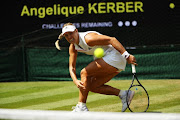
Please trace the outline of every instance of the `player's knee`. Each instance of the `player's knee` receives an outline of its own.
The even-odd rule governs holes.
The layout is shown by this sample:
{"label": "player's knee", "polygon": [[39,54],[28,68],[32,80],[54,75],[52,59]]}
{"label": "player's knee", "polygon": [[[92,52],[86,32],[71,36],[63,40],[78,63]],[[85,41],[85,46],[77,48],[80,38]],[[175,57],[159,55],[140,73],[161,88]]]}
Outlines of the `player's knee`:
{"label": "player's knee", "polygon": [[92,76],[89,76],[86,71],[87,70],[82,69],[84,70],[81,70],[81,80],[84,84],[84,85],[86,88],[86,90],[94,92],[98,92],[96,90],[97,86],[95,80],[96,82],[96,77]]}

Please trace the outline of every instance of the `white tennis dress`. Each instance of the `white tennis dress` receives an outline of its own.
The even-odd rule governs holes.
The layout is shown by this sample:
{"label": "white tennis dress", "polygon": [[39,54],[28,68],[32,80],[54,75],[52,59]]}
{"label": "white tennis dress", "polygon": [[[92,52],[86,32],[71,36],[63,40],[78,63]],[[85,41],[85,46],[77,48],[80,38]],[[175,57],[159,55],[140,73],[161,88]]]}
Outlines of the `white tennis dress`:
{"label": "white tennis dress", "polygon": [[106,63],[118,69],[119,72],[123,70],[125,70],[126,64],[126,60],[112,45],[96,46],[90,47],[92,46],[87,45],[86,41],[85,40],[85,36],[89,33],[94,33],[101,34],[95,31],[88,31],[86,32],[79,32],[79,44],[74,44],[75,48],[78,52],[80,52],[84,53],[88,55],[94,55],[94,50],[97,48],[103,48],[105,52],[103,59]]}

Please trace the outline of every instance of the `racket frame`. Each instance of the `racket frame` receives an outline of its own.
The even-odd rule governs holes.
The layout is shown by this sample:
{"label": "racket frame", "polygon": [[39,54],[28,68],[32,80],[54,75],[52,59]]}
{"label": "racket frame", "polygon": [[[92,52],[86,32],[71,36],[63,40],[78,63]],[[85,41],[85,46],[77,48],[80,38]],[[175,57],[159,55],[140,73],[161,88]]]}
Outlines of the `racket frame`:
{"label": "racket frame", "polygon": [[[132,78],[132,82],[129,88],[127,93],[127,97],[128,97],[128,94],[131,88],[135,86],[139,86],[143,88],[147,95],[148,99],[148,103],[147,108],[142,112],[146,112],[148,110],[149,106],[149,96],[147,91],[143,85],[141,84],[136,75],[136,72],[135,65],[132,64],[132,71],[133,77]],[[136,80],[137,81],[139,85],[133,85],[135,78]],[[134,112],[130,109],[130,105],[128,104],[128,100],[127,103],[127,105],[129,110],[132,112]],[[127,100],[127,98],[125,99]]]}

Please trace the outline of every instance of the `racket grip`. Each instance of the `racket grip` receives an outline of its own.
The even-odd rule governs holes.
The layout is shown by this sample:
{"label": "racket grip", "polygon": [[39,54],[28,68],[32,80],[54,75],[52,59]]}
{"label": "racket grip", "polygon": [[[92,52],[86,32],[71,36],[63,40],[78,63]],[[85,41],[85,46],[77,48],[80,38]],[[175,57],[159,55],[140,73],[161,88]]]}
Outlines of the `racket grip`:
{"label": "racket grip", "polygon": [[131,64],[132,68],[132,73],[136,73],[135,65],[133,64]]}

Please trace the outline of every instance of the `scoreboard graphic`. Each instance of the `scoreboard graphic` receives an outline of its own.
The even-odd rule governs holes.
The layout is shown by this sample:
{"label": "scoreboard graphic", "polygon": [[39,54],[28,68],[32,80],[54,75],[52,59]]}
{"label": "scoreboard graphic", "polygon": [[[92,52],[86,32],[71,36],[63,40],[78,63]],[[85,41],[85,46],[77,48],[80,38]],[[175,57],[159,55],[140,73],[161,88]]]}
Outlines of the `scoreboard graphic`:
{"label": "scoreboard graphic", "polygon": [[[50,34],[54,33],[52,39],[56,39],[56,38],[61,31],[63,25],[68,22],[74,23],[74,24],[78,29],[80,31],[86,31],[90,30],[97,31],[103,34],[116,37],[120,41],[126,46],[138,46],[159,45],[180,44],[179,39],[180,37],[178,33],[180,33],[180,21],[179,23],[180,16],[179,3],[175,0],[165,0],[161,1],[155,0],[136,0],[138,1],[130,0],[98,0],[94,1],[88,0],[87,1],[81,0],[38,0],[18,0],[11,2],[5,2],[2,9],[3,9],[2,20],[1,22],[3,31],[1,37],[2,39],[6,39],[7,36],[11,37],[21,35],[25,35],[30,33],[34,33],[37,31],[43,33]],[[53,45],[48,43],[55,42],[50,39],[43,38],[47,45],[45,46],[50,46]]]}

